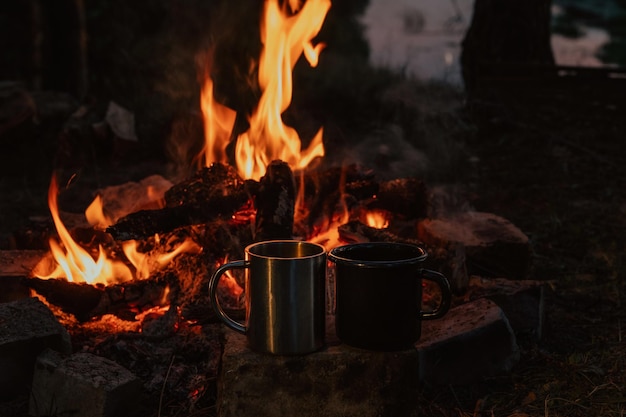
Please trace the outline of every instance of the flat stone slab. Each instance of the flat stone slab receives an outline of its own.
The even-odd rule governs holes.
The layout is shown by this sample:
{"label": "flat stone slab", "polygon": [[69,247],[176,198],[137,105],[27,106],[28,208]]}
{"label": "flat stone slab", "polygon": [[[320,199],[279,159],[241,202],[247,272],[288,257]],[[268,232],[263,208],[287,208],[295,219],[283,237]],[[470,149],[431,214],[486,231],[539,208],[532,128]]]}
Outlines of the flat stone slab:
{"label": "flat stone slab", "polygon": [[474,276],[470,279],[467,295],[468,299],[487,298],[496,303],[503,311],[516,335],[518,341],[524,338],[537,342],[542,338],[543,332],[545,296],[545,290],[551,286],[549,282],[533,280],[510,280],[502,278],[485,278]]}
{"label": "flat stone slab", "polygon": [[503,311],[493,302],[487,299],[479,299],[451,309],[442,319],[422,322],[422,339],[415,345],[419,358],[419,380],[432,385],[465,384],[476,382],[488,377],[509,372],[519,360],[520,354],[515,335]]}
{"label": "flat stone slab", "polygon": [[274,356],[256,353],[250,350],[244,335],[225,329],[225,341],[220,378],[218,384],[218,416],[225,417],[315,416],[320,417],[357,416],[361,417],[394,415],[403,416],[417,416],[419,408],[419,393],[423,384],[465,384],[477,382],[486,377],[509,372],[519,359],[519,351],[514,333],[502,310],[489,299],[479,299],[451,309],[443,319],[422,322],[422,340],[412,349],[395,352],[375,352],[353,348],[341,343],[334,334],[334,325],[331,315],[327,320],[327,347],[319,352],[301,356]]}
{"label": "flat stone slab", "polygon": [[88,353],[77,353],[67,357],[51,350],[46,350],[38,358],[36,363],[29,406],[29,415],[39,417],[54,415],[101,417],[114,417],[131,415],[136,409],[137,401],[141,395],[142,384],[131,372],[111,360]]}
{"label": "flat stone slab", "polygon": [[418,356],[415,350],[395,352],[371,352],[340,345],[331,345],[321,351],[303,356],[272,356],[253,352],[248,349],[246,337],[227,329],[225,335],[226,341],[222,361],[222,369],[218,386],[218,415],[222,417],[263,417],[278,416],[323,417],[416,416],[416,407],[418,388]]}
{"label": "flat stone slab", "polygon": [[70,337],[66,330],[57,320],[52,313],[42,302],[35,298],[25,298],[19,300],[0,304],[0,397],[10,397],[22,392],[28,392],[33,372],[33,368],[36,358],[42,350],[49,348],[68,353],[71,352],[71,346]]}
{"label": "flat stone slab", "polygon": [[432,246],[449,247],[464,246],[468,274],[492,277],[501,277],[515,279],[523,279],[527,277],[530,268],[531,250],[528,237],[518,228],[509,221],[494,214],[482,212],[465,212],[449,218],[433,219],[426,219],[418,223],[418,238],[427,244]]}

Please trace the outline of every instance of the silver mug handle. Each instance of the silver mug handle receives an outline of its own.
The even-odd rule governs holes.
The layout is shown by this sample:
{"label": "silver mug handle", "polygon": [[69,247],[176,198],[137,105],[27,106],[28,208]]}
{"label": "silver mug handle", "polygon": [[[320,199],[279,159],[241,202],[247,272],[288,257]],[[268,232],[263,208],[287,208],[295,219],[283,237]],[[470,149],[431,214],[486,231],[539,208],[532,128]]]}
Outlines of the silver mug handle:
{"label": "silver mug handle", "polygon": [[217,289],[220,278],[227,270],[234,269],[244,269],[250,267],[250,261],[240,260],[227,263],[219,267],[213,274],[209,283],[209,295],[212,306],[214,310],[218,315],[219,318],[230,328],[242,334],[246,334],[247,330],[244,324],[240,323],[229,317],[220,305],[217,295]]}

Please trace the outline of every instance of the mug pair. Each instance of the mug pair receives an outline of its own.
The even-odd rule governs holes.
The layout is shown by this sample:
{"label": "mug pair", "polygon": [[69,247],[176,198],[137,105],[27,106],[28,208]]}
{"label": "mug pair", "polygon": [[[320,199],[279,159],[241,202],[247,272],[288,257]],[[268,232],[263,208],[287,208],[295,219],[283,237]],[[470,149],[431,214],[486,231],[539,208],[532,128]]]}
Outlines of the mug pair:
{"label": "mug pair", "polygon": [[[210,300],[217,314],[227,326],[247,336],[250,348],[255,351],[280,355],[293,355],[310,353],[323,348],[325,336],[325,297],[327,258],[335,264],[335,325],[338,338],[348,345],[369,350],[386,351],[408,349],[421,337],[421,320],[440,318],[449,310],[451,296],[448,280],[441,274],[421,267],[428,254],[418,246],[397,243],[377,242],[351,244],[334,248],[327,254],[323,246],[310,242],[281,240],[255,243],[245,248],[245,259],[228,263],[217,269],[211,278],[209,285]],[[235,321],[224,312],[217,297],[217,285],[221,276],[229,269],[245,269],[245,299],[246,317],[245,324]],[[422,280],[434,281],[441,290],[441,301],[433,312],[422,312]]]}

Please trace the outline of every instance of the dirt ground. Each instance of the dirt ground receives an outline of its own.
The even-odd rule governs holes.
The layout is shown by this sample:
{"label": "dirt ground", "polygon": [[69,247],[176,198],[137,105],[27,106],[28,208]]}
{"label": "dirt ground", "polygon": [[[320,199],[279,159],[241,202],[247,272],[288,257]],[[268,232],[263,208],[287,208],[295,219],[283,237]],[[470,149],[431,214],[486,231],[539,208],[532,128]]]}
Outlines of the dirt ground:
{"label": "dirt ground", "polygon": [[[532,278],[552,282],[546,298],[546,326],[540,343],[523,345],[522,359],[511,375],[469,387],[454,387],[429,393],[431,415],[498,416],[623,416],[626,409],[626,348],[622,333],[624,318],[626,232],[626,148],[623,143],[626,127],[622,119],[624,108],[598,89],[591,97],[585,91],[584,82],[565,88],[541,89],[530,82],[501,93],[498,101],[478,100],[469,108],[477,130],[467,144],[476,157],[473,170],[461,181],[472,193],[472,205],[478,210],[494,212],[511,220],[529,236],[533,251]],[[617,82],[613,87],[624,88]]]}

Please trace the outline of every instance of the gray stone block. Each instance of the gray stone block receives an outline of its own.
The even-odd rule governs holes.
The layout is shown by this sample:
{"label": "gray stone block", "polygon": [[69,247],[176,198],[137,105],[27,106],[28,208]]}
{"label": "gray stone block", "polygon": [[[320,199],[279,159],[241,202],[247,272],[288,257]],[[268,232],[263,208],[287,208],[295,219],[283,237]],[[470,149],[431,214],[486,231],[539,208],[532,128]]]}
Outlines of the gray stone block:
{"label": "gray stone block", "polygon": [[0,304],[0,398],[11,398],[22,393],[27,393],[30,386],[35,361],[40,352],[47,348],[55,349],[61,352],[69,353],[71,349],[70,337],[66,330],[57,320],[49,309],[42,302],[35,298],[25,298],[14,301]]}
{"label": "gray stone block", "polygon": [[518,339],[523,338],[537,342],[541,339],[543,332],[545,293],[548,283],[542,281],[528,280],[511,280],[500,278],[493,279],[477,277],[471,277],[468,294],[471,299],[487,298],[493,301],[502,309]]}
{"label": "gray stone block", "polygon": [[501,309],[489,299],[480,299],[451,309],[442,319],[422,322],[422,338],[413,349],[396,352],[373,352],[352,348],[340,343],[333,334],[332,316],[328,318],[327,347],[321,351],[302,356],[283,357],[258,354],[249,350],[245,336],[226,329],[221,373],[218,385],[218,413],[220,417],[267,417],[296,415],[300,417],[371,416],[417,416],[419,407],[419,392],[422,384],[465,384],[475,382],[487,377],[508,372],[519,361],[519,350],[513,330]]}
{"label": "gray stone block", "polygon": [[70,356],[65,356],[51,350],[46,350],[38,357],[33,378],[33,384],[29,404],[29,415],[37,417],[50,415],[88,417],[117,417],[131,415],[136,410],[137,402],[141,395],[142,384],[131,372],[111,360],[88,353],[77,353]]}
{"label": "gray stone block", "polygon": [[527,277],[530,267],[531,251],[528,237],[518,228],[509,221],[494,214],[481,212],[467,212],[448,218],[423,220],[418,225],[418,238],[430,246],[453,247],[460,245],[465,247],[467,270],[468,274],[493,277],[503,277],[515,279],[523,279]]}
{"label": "gray stone block", "polygon": [[422,338],[416,345],[419,358],[419,380],[425,383],[436,385],[473,383],[485,378],[509,372],[519,360],[520,353],[514,333],[503,311],[492,301],[484,298],[452,308],[442,319],[422,322]]}

